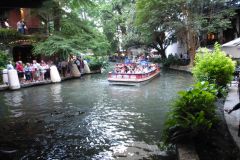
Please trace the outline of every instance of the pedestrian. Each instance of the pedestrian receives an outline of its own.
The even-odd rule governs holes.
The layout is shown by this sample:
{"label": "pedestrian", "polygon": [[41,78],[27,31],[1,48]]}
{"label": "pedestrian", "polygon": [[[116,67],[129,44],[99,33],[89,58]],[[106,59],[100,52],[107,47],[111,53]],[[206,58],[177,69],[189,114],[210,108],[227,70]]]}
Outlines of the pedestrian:
{"label": "pedestrian", "polygon": [[5,19],[4,24],[4,28],[5,28],[9,29],[10,27],[9,22],[8,24],[8,19]]}
{"label": "pedestrian", "polygon": [[24,81],[24,68],[22,62],[23,61],[20,61],[16,62],[16,69],[18,74],[19,80],[20,78],[20,83],[23,83]]}
{"label": "pedestrian", "polygon": [[83,74],[84,70],[84,62],[83,58],[80,58],[80,73]]}
{"label": "pedestrian", "polygon": [[81,71],[81,67],[80,69],[81,63],[80,59],[82,58],[77,57],[74,63],[76,64],[79,71],[80,73]]}
{"label": "pedestrian", "polygon": [[31,67],[30,63],[26,63],[26,66],[24,68],[26,80],[26,82],[30,82],[32,80],[31,73],[32,69],[31,71]]}
{"label": "pedestrian", "polygon": [[22,25],[23,25],[22,20],[21,20],[17,22],[17,30],[18,32],[23,34],[24,33]]}
{"label": "pedestrian", "polygon": [[40,64],[36,62],[38,61],[34,60],[33,61],[33,76],[32,76],[34,81],[39,81],[40,73],[40,69],[39,71],[40,67]]}
{"label": "pedestrian", "polygon": [[26,27],[26,23],[23,19],[21,25],[23,34],[26,34],[27,26]]}
{"label": "pedestrian", "polygon": [[12,61],[9,61],[8,65],[7,63],[7,69],[9,70],[14,69],[13,64],[12,66]]}
{"label": "pedestrian", "polygon": [[[225,109],[225,111],[229,114],[232,112],[237,110],[240,109],[240,103],[237,103],[233,108],[228,110],[229,109]],[[240,123],[239,121],[238,132],[238,137],[240,137]]]}

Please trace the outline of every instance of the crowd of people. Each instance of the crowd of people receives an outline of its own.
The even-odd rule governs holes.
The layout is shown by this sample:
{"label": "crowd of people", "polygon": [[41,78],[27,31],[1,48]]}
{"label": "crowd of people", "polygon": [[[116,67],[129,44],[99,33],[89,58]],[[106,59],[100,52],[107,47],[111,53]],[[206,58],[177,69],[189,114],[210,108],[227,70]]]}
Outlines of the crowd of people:
{"label": "crowd of people", "polygon": [[[51,61],[48,61],[47,63],[43,60],[39,63],[35,60],[33,60],[32,63],[25,63],[25,64],[21,61],[16,61],[14,66],[10,60],[8,64],[7,65],[7,69],[9,70],[14,69],[17,71],[20,82],[21,83],[38,82],[36,81],[50,80],[50,68],[52,65],[56,65]],[[69,60],[70,61],[64,60],[60,60],[62,61],[55,62],[60,75],[63,77],[71,76],[71,69],[73,64],[77,64],[76,65],[80,73],[83,74],[84,70],[84,62],[82,58],[80,57],[76,57]]]}
{"label": "crowd of people", "polygon": [[[24,19],[19,20],[16,24],[17,30],[17,31],[22,34],[26,34],[27,28],[26,21],[25,23]],[[9,29],[13,27],[9,25],[9,22],[7,18],[3,19],[1,19],[0,22],[0,28],[4,28]]]}
{"label": "crowd of people", "polygon": [[15,68],[10,60],[9,64],[8,62],[7,68],[8,70],[15,69],[17,71],[20,82],[21,83],[33,82],[37,81],[41,81],[50,79],[50,67],[52,62],[47,63],[43,60],[39,63],[35,60],[33,60],[32,63],[29,63],[23,64],[22,61],[17,61],[15,64]]}
{"label": "crowd of people", "polygon": [[131,60],[126,58],[125,61],[125,63],[120,63],[115,65],[114,69],[114,73],[129,74],[137,74],[148,73],[156,69],[158,69],[157,68],[156,64],[152,64],[148,62],[149,60],[149,56],[145,56],[144,54],[139,54],[141,55],[138,55]]}
{"label": "crowd of people", "polygon": [[137,74],[148,73],[155,70],[156,68],[157,70],[157,68],[156,64],[149,64],[147,63],[143,65],[139,63],[140,64],[136,63],[132,63],[128,64],[116,64],[114,69],[114,73],[120,74],[118,73],[125,74]]}

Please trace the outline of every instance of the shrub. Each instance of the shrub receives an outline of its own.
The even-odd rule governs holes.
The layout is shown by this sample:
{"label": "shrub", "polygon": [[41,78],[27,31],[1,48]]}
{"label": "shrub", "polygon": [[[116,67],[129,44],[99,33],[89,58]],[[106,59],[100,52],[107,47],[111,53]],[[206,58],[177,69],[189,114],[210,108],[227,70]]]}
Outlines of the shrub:
{"label": "shrub", "polygon": [[163,59],[161,59],[161,61],[163,65],[163,66],[168,67],[171,65],[176,65],[185,66],[189,64],[190,63],[190,59],[180,59],[177,57],[171,54],[167,57],[169,58]]}
{"label": "shrub", "polygon": [[10,60],[10,56],[6,53],[2,51],[0,51],[0,70],[6,68],[6,66],[9,60]]}
{"label": "shrub", "polygon": [[10,60],[10,56],[6,53],[2,51],[0,51],[0,85],[2,82],[2,75],[1,74],[3,69],[7,67],[6,66],[9,60]]}
{"label": "shrub", "polygon": [[214,47],[214,51],[205,50],[201,50],[196,56],[195,61],[195,66],[193,69],[193,74],[195,78],[199,81],[208,81],[211,83],[215,83],[220,86],[225,86],[232,80],[235,67],[235,63],[233,62],[231,58],[227,57],[225,53],[221,51],[221,47],[220,45],[216,43]]}
{"label": "shrub", "polygon": [[191,88],[186,91],[179,92],[179,98],[173,103],[172,109],[169,113],[165,126],[164,134],[163,136],[165,143],[175,143],[180,142],[187,139],[194,138],[200,135],[207,133],[212,127],[212,126],[216,124],[217,120],[215,112],[215,103],[217,92],[216,86],[207,82],[199,82]]}
{"label": "shrub", "polygon": [[99,69],[104,68],[108,66],[108,63],[106,58],[104,57],[91,57],[89,56],[84,58],[88,61],[89,61],[89,67],[91,71],[96,70],[101,70]]}
{"label": "shrub", "polygon": [[16,30],[12,29],[8,29],[0,28],[0,41],[4,43],[5,43],[12,40],[16,40],[20,38],[21,37],[21,33],[20,35]]}
{"label": "shrub", "polygon": [[162,60],[163,66],[168,67],[173,64],[177,64],[177,57],[176,57],[171,54],[167,57],[169,58],[163,59]]}

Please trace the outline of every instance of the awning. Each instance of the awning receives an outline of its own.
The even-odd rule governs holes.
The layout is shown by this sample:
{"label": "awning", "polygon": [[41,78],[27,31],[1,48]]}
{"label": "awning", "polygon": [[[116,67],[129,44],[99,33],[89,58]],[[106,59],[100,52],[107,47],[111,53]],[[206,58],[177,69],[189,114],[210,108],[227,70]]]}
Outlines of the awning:
{"label": "awning", "polygon": [[226,52],[226,54],[230,55],[232,58],[240,58],[240,38],[236,38],[238,39],[235,39],[222,45],[222,50]]}

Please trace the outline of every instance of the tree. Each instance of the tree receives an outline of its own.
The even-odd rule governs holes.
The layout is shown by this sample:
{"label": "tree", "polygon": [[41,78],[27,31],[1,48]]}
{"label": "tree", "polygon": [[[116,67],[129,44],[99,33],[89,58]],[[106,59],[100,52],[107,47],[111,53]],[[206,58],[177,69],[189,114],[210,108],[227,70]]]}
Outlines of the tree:
{"label": "tree", "polygon": [[73,14],[68,14],[68,16],[62,19],[61,27],[61,31],[59,32],[55,32],[54,35],[50,36],[45,40],[36,44],[34,47],[34,54],[42,54],[47,56],[51,56],[57,54],[61,56],[62,57],[66,57],[71,54],[77,54],[81,52],[83,53],[88,51],[90,49],[97,55],[104,55],[108,54],[109,50],[109,44],[105,36],[93,27],[91,25],[88,21],[84,21],[78,18],[77,14],[71,13]]}
{"label": "tree", "polygon": [[[45,28],[45,32],[49,35],[51,31],[60,31],[61,24],[60,26],[60,24],[61,16],[65,14],[66,13],[65,10],[74,11],[75,11],[80,8],[80,7],[85,6],[92,4],[94,4],[89,0],[73,0],[69,1],[65,0],[45,0],[40,8],[32,9],[32,13],[38,15],[40,18],[44,23]],[[50,23],[53,22],[53,28],[51,28]]]}
{"label": "tree", "polygon": [[135,46],[141,46],[145,45],[145,42],[142,35],[141,34],[140,30],[135,26],[136,10],[136,4],[134,3],[132,3],[127,6],[129,7],[126,7],[127,12],[127,16],[125,24],[126,24],[126,33],[127,34],[123,35],[123,47],[127,49],[127,48]]}
{"label": "tree", "polygon": [[100,18],[99,23],[100,23],[103,30],[103,32],[106,36],[108,40],[111,44],[111,50],[114,51],[118,51],[123,48],[122,47],[122,40],[128,33],[128,29],[127,22],[131,8],[132,4],[134,4],[134,1],[122,0],[101,0],[97,2],[98,6],[98,12],[97,17],[98,19],[100,14]]}
{"label": "tree", "polygon": [[[56,21],[57,18],[58,20],[62,13],[61,14],[61,9],[57,2],[56,2],[52,0],[46,0],[48,1],[44,1],[41,7],[36,9],[32,9],[32,13],[38,15],[43,22],[44,22],[44,26],[46,34],[48,35],[50,34],[52,29],[51,30],[50,24],[51,22]],[[54,30],[55,29],[58,31],[57,27],[54,26]]]}
{"label": "tree", "polygon": [[[199,46],[199,36],[203,34],[210,33],[215,33],[223,29],[230,27],[230,22],[229,18],[233,17],[233,11],[228,8],[225,4],[225,0],[204,0],[206,1],[198,0],[161,0],[155,1],[141,0],[137,0],[137,18],[136,22],[145,33],[148,33],[145,35],[153,35],[160,38],[156,42],[163,39],[157,35],[155,33],[173,33],[180,42],[184,45],[190,56],[191,65],[193,65],[196,50]],[[159,41],[163,44],[169,44],[169,41]],[[160,48],[161,44],[159,43],[156,45]]]}

